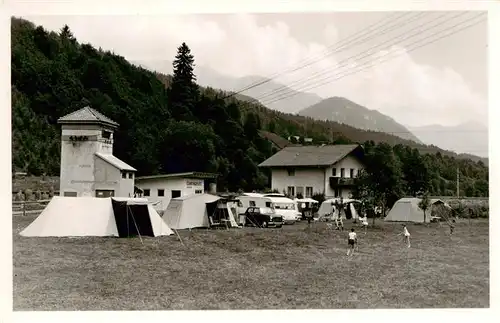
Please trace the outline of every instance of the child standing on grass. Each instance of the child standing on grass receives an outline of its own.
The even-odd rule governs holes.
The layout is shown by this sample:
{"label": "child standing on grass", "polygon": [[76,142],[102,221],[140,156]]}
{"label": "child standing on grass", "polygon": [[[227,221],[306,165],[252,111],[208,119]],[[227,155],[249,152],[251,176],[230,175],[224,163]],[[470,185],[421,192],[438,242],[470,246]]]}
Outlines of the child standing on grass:
{"label": "child standing on grass", "polygon": [[411,245],[410,244],[410,234],[406,226],[407,225],[403,225],[403,232],[398,235],[404,235],[404,239],[407,244],[407,246],[409,249]]}
{"label": "child standing on grass", "polygon": [[450,235],[452,235],[454,231],[455,225],[453,224],[457,221],[453,220],[452,219],[452,223],[450,225]]}
{"label": "child standing on grass", "polygon": [[[357,235],[355,232],[354,228],[352,228],[348,235],[348,246],[347,255],[348,257],[350,253],[352,254],[354,254],[354,249],[355,245],[357,242]],[[352,249],[352,253],[351,252]]]}
{"label": "child standing on grass", "polygon": [[361,218],[360,219],[362,223],[362,227],[364,228],[364,232],[366,235],[368,224],[368,219],[366,213],[367,212],[363,212],[363,217]]}

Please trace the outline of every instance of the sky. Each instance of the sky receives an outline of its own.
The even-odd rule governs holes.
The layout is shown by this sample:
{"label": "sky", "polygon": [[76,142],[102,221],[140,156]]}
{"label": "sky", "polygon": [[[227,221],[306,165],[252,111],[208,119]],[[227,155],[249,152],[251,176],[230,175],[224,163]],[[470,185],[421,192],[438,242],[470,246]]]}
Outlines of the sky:
{"label": "sky", "polygon": [[[275,80],[298,90],[315,93],[323,97],[341,96],[390,116],[406,126],[421,126],[431,124],[450,126],[472,121],[488,124],[487,91],[487,15],[479,16],[481,12],[352,12],[318,13],[234,14],[105,16],[26,16],[22,17],[51,30],[58,30],[66,23],[80,42],[86,42],[121,55],[132,61],[172,60],[179,45],[185,41],[191,49],[197,65],[211,68],[219,73],[235,77],[251,75],[270,76],[283,74]],[[282,98],[288,93],[272,93],[260,101],[264,103]],[[449,33],[474,23],[478,24],[445,38]],[[309,65],[292,73],[282,73],[301,66]],[[410,51],[419,44],[427,46]],[[444,37],[434,43],[426,44],[439,37]]]}

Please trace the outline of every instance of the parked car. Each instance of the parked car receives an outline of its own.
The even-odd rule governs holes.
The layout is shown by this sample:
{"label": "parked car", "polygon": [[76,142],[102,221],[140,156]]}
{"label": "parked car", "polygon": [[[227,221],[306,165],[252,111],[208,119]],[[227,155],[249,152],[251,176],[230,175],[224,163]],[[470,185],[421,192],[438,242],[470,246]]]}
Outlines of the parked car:
{"label": "parked car", "polygon": [[245,224],[252,224],[257,226],[264,227],[274,226],[278,228],[282,227],[283,223],[283,216],[276,214],[273,208],[267,207],[248,207],[245,213]]}

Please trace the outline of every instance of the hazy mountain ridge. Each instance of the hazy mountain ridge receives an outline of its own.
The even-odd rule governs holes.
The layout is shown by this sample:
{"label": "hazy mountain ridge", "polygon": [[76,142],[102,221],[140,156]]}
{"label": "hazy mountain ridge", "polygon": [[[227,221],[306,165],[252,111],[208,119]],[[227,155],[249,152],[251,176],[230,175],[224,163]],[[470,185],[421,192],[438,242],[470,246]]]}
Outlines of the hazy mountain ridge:
{"label": "hazy mountain ridge", "polygon": [[476,122],[467,122],[454,126],[444,126],[435,124],[431,125],[416,127],[408,127],[423,143],[437,146],[443,149],[454,151],[463,154],[470,154],[488,158],[488,128],[483,124]]}
{"label": "hazy mountain ridge", "polygon": [[367,130],[378,131],[396,135],[402,138],[422,143],[411,131],[388,116],[383,114],[376,110],[371,110],[345,98],[339,97],[331,97],[300,111],[299,115],[305,116],[320,120],[330,120],[349,125],[360,129]]}
{"label": "hazy mountain ridge", "polygon": [[[250,97],[260,102],[268,108],[282,112],[289,113],[296,113],[305,108],[320,102],[323,98],[315,94],[311,93],[296,91],[288,87],[283,88],[283,84],[268,79],[264,77],[252,75],[239,78],[222,74],[208,67],[196,65],[195,72],[197,79],[197,83],[202,86],[220,89],[225,91],[236,92],[258,83],[266,81],[262,84],[241,92],[242,98],[246,97]],[[166,74],[172,74],[172,63],[168,61],[151,60],[145,61],[131,61],[135,64],[145,68]],[[270,102],[275,100],[277,102]]]}

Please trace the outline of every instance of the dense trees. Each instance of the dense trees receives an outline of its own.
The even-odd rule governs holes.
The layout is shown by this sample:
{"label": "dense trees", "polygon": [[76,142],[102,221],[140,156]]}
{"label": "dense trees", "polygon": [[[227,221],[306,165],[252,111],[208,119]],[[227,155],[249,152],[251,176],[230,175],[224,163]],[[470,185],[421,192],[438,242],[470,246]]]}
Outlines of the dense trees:
{"label": "dense trees", "polygon": [[[413,194],[427,190],[433,195],[454,195],[457,167],[460,173],[462,195],[488,195],[488,167],[482,162],[475,162],[469,159],[458,159],[456,155],[414,143],[386,134],[360,130],[332,122],[317,121],[302,117],[268,110],[253,99],[240,94],[230,97],[221,90],[197,87],[194,72],[194,56],[186,43],[181,44],[174,61],[174,74],[170,76],[154,73],[128,63],[123,57],[88,44],[79,44],[66,25],[58,33],[49,32],[22,19],[12,19],[11,69],[12,75],[12,129],[13,169],[35,175],[59,175],[60,131],[56,123],[58,118],[88,104],[121,124],[115,135],[114,154],[137,168],[140,176],[167,172],[202,171],[219,173],[218,187],[223,190],[262,190],[269,186],[269,174],[256,166],[277,149],[261,136],[266,131],[285,138],[289,136],[312,137],[315,142],[345,143],[356,142],[365,143],[369,165],[366,174],[367,193],[377,200],[389,203],[401,194]],[[378,184],[375,191],[369,184],[374,178]]]}
{"label": "dense trees", "polygon": [[488,181],[488,170],[481,162],[463,161],[438,154],[434,155],[420,155],[418,150],[399,145],[393,147],[384,143],[376,144],[367,141],[364,146],[366,168],[357,176],[355,188],[352,193],[353,197],[364,201],[365,207],[370,208],[380,206],[383,212],[389,208],[399,199],[404,196],[423,197],[423,206],[427,205],[429,196],[452,196],[457,195],[455,189],[457,177],[455,173],[459,170],[460,196],[481,196],[486,197],[489,193],[487,185],[483,185]]}

